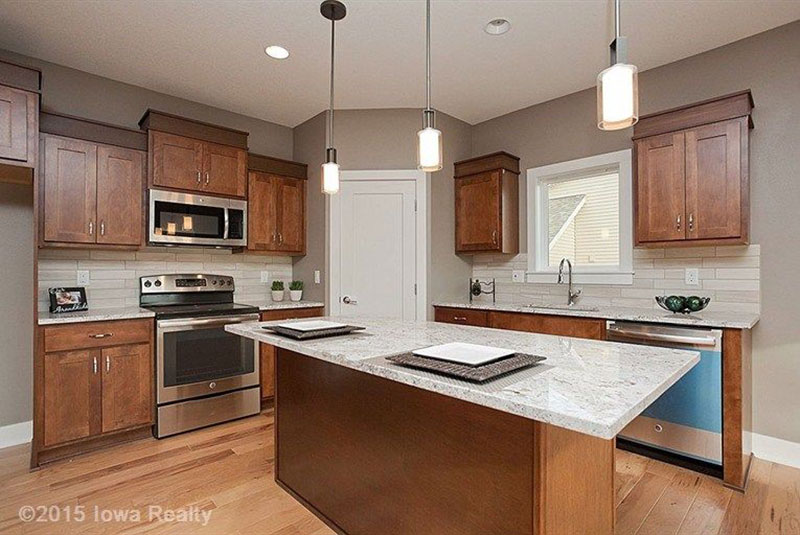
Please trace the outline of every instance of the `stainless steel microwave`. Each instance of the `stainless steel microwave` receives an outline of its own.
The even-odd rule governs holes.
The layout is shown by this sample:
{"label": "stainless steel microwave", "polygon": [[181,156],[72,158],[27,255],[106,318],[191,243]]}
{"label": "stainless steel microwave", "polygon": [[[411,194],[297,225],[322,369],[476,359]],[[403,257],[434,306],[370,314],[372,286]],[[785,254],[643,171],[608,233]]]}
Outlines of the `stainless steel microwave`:
{"label": "stainless steel microwave", "polygon": [[247,245],[247,201],[180,193],[151,189],[149,195],[148,242],[155,245],[203,245],[229,247],[243,247]]}

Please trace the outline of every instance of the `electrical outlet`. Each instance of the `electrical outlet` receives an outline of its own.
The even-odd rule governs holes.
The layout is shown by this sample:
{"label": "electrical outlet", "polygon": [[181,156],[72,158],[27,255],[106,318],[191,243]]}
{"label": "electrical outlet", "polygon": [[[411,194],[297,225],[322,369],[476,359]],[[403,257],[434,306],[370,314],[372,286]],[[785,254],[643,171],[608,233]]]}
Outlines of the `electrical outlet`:
{"label": "electrical outlet", "polygon": [[316,284],[320,284],[321,282],[321,273],[319,270],[315,270],[314,273],[314,283]]}
{"label": "electrical outlet", "polygon": [[685,284],[690,285],[699,285],[699,269],[695,268],[686,268],[685,271]]}
{"label": "electrical outlet", "polygon": [[269,272],[267,271],[261,271],[260,274],[260,282],[263,283],[268,283],[269,281]]}
{"label": "electrical outlet", "polygon": [[90,282],[90,271],[77,271],[77,286],[88,286]]}
{"label": "electrical outlet", "polygon": [[519,283],[525,282],[525,271],[523,270],[513,270],[512,273],[512,282]]}

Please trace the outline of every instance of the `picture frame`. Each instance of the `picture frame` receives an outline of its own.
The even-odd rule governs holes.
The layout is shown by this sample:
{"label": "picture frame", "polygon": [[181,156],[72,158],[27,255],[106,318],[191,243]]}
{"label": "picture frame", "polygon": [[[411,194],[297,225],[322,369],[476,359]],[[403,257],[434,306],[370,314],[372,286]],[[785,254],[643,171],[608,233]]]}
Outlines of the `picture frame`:
{"label": "picture frame", "polygon": [[63,313],[88,310],[88,304],[85,287],[56,287],[54,288],[49,288],[49,295],[50,305],[49,309],[51,313]]}

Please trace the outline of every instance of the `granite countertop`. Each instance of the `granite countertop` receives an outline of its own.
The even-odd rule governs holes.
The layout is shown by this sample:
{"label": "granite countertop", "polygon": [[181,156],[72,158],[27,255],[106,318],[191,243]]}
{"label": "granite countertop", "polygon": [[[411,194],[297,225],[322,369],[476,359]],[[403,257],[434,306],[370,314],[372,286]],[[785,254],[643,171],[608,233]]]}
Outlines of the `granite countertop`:
{"label": "granite countertop", "polygon": [[323,302],[307,301],[302,300],[297,302],[293,302],[288,300],[280,302],[274,302],[270,300],[263,300],[261,301],[251,301],[243,302],[243,304],[247,304],[253,306],[258,306],[261,311],[285,309],[313,308],[326,306]]}
{"label": "granite countertop", "polygon": [[50,325],[102,321],[147,318],[153,318],[155,315],[152,311],[135,306],[131,307],[107,308],[90,309],[86,311],[56,314],[53,314],[47,311],[39,312],[38,321],[38,325]]}
{"label": "granite countertop", "polygon": [[721,312],[706,311],[689,314],[676,314],[660,309],[651,309],[627,307],[599,307],[595,310],[582,309],[579,303],[573,308],[566,309],[543,306],[530,306],[517,304],[471,303],[439,302],[432,306],[523,313],[607,319],[704,327],[743,329],[750,329],[759,321],[760,315],[751,313]]}
{"label": "granite countertop", "polygon": [[[349,322],[366,327],[364,332],[347,336],[307,341],[297,341],[277,336],[260,328],[276,322],[234,324],[225,327],[233,333],[349,368],[488,407],[606,439],[612,438],[699,361],[699,352],[569,338],[504,330],[430,322],[412,322],[395,320],[355,318],[348,320],[339,317],[326,319]],[[507,348],[547,357],[542,364],[481,385],[396,365],[384,360],[388,356],[424,347],[455,341]]]}

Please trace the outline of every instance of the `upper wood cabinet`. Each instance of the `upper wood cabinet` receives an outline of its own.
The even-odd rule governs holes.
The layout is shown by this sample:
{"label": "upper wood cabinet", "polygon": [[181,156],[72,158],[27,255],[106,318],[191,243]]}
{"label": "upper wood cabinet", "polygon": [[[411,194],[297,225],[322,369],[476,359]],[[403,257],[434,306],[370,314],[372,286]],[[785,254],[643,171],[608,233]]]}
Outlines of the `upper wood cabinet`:
{"label": "upper wood cabinet", "polygon": [[220,196],[242,198],[247,196],[247,133],[168,114],[149,109],[140,122],[140,126],[149,132],[149,182],[153,187]]}
{"label": "upper wood cabinet", "polygon": [[248,250],[255,252],[266,252],[293,256],[306,254],[306,219],[305,215],[306,179],[306,165],[253,154],[249,158],[250,169],[248,180]]}
{"label": "upper wood cabinet", "polygon": [[146,153],[131,148],[105,145],[79,139],[72,139],[44,133],[41,137],[41,168],[43,203],[42,216],[42,245],[49,246],[76,244],[137,247],[141,245],[143,234],[144,165]]}
{"label": "upper wood cabinet", "polygon": [[7,169],[0,173],[0,181],[31,183],[32,175],[30,171],[36,164],[38,132],[39,98],[41,74],[38,70],[6,62],[0,61],[0,165],[27,168],[27,171],[17,172],[13,169]]}
{"label": "upper wood cabinet", "polygon": [[636,246],[658,246],[747,244],[749,240],[749,129],[753,127],[749,116],[753,106],[750,92],[747,91],[643,117],[635,127],[634,136],[636,161],[634,186]]}
{"label": "upper wood cabinet", "polygon": [[519,222],[518,191],[519,158],[504,152],[499,152],[455,163],[455,249],[457,253],[485,253],[489,252],[515,254],[519,251],[518,226]]}

